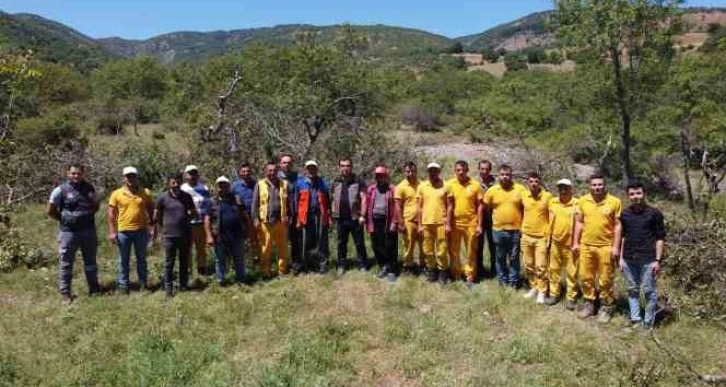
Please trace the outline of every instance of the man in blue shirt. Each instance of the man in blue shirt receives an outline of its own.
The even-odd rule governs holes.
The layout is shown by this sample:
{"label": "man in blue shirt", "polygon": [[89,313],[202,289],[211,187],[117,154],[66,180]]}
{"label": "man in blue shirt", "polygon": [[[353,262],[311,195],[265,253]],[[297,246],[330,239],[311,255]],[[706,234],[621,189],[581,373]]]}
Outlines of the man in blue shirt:
{"label": "man in blue shirt", "polygon": [[[327,182],[318,175],[318,165],[316,161],[310,160],[305,163],[305,176],[299,177],[295,185],[294,194],[294,205],[296,209],[296,228],[301,231],[300,237],[302,269],[311,268],[322,274],[327,271],[329,254],[328,241],[328,234],[332,219],[330,211],[330,191]],[[318,262],[310,262],[315,259]]]}
{"label": "man in blue shirt", "polygon": [[[244,205],[248,216],[251,220],[252,218],[251,210],[254,191],[257,181],[253,176],[251,167],[248,162],[244,162],[238,167],[237,172],[238,178],[232,186],[232,193],[239,198]],[[255,230],[249,230],[247,237],[248,237],[248,247],[252,254],[253,261],[257,261],[259,259],[260,251]]]}

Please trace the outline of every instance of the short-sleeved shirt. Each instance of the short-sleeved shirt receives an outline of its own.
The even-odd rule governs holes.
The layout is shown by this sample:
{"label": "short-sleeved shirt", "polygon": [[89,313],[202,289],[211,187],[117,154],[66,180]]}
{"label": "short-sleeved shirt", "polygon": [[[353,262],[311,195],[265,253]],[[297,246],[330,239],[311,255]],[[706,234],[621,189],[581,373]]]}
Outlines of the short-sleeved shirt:
{"label": "short-sleeved shirt", "polygon": [[624,239],[623,254],[624,259],[631,261],[648,262],[655,259],[655,245],[657,240],[664,240],[666,235],[663,214],[657,209],[647,205],[641,209],[631,205],[622,212],[621,219]]}
{"label": "short-sleeved shirt", "polygon": [[210,198],[211,196],[208,187],[200,183],[196,184],[193,188],[188,182],[181,185],[181,190],[189,194],[192,198],[198,213],[197,217],[190,220],[190,224],[195,225],[199,225],[203,223],[203,216],[210,210]]}
{"label": "short-sleeved shirt", "polygon": [[454,223],[458,226],[478,226],[478,206],[482,200],[482,191],[480,183],[472,179],[463,184],[456,178],[452,178],[446,183],[447,191],[447,199],[451,197],[454,201]]}
{"label": "short-sleeved shirt", "polygon": [[138,231],[147,228],[149,221],[147,208],[154,205],[150,190],[144,188],[135,194],[129,191],[125,186],[112,192],[109,201],[109,206],[116,208],[117,212],[118,232],[131,231]]}
{"label": "short-sleeved shirt", "polygon": [[417,200],[421,202],[422,206],[421,224],[426,225],[441,225],[445,223],[446,211],[446,198],[447,192],[445,184],[442,182],[441,187],[434,187],[430,181],[426,181],[419,184],[416,194]]}
{"label": "short-sleeved shirt", "polygon": [[240,198],[245,207],[248,212],[248,216],[251,210],[254,191],[257,181],[253,179],[248,183],[241,179],[238,179],[232,186],[232,190],[235,195]]}
{"label": "short-sleeved shirt", "polygon": [[416,191],[420,184],[420,183],[417,179],[414,183],[410,183],[407,179],[405,179],[397,185],[395,190],[394,199],[401,200],[403,204],[403,212],[402,216],[404,221],[415,221],[417,213],[416,198]]}
{"label": "short-sleeved shirt", "polygon": [[582,244],[596,246],[607,246],[613,243],[615,229],[615,225],[621,215],[621,200],[607,193],[601,201],[596,202],[590,193],[579,199],[576,209],[577,213],[581,215],[583,219],[584,225],[583,233],[580,242]]}
{"label": "short-sleeved shirt", "polygon": [[541,189],[537,196],[532,195],[531,190],[525,189],[522,198],[523,209],[524,211],[521,229],[523,234],[533,237],[543,237],[548,234],[549,224],[549,214],[548,205],[553,196],[547,191]]}
{"label": "short-sleeved shirt", "polygon": [[517,183],[513,183],[511,187],[507,189],[503,188],[500,184],[496,184],[488,189],[484,195],[484,202],[488,208],[492,210],[492,218],[493,224],[492,229],[496,231],[519,231],[522,225],[523,213],[523,194],[527,191],[525,187]]}
{"label": "short-sleeved shirt", "polygon": [[575,210],[578,200],[579,199],[573,198],[568,203],[562,203],[559,197],[555,197],[550,200],[548,205],[551,234],[552,239],[564,246],[572,246],[572,235],[574,227],[574,220]]}
{"label": "short-sleeved shirt", "polygon": [[190,195],[183,191],[180,191],[176,196],[166,192],[157,199],[155,208],[159,213],[162,225],[162,234],[166,237],[185,237],[189,235],[190,229],[189,222],[191,217],[189,213],[196,208]]}

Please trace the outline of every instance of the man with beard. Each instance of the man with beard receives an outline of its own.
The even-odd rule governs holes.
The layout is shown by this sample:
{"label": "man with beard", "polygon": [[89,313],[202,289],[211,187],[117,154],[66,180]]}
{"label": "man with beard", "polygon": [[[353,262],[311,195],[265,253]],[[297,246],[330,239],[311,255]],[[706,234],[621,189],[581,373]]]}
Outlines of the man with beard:
{"label": "man with beard", "polygon": [[362,210],[365,208],[366,182],[352,172],[353,165],[350,158],[342,158],[339,163],[340,176],[333,181],[332,188],[332,215],[337,224],[338,248],[338,273],[342,274],[348,269],[347,252],[349,236],[352,236],[358,259],[358,265],[361,270],[369,270],[369,264],[365,245],[363,227],[365,220]]}
{"label": "man with beard", "polygon": [[[297,227],[295,208],[290,207],[289,210],[290,223],[287,232],[287,236],[290,245],[291,267],[292,274],[298,274],[301,270],[302,266],[301,259],[301,248],[300,244],[301,232]],[[299,173],[294,168],[294,159],[292,155],[287,153],[280,154],[278,162],[279,166],[278,178],[286,181],[290,189],[290,199],[294,198],[295,194],[296,183],[299,178]]]}
{"label": "man with beard", "polygon": [[[491,209],[487,209],[484,213],[483,228],[484,226],[483,234],[479,236],[477,247],[477,265],[479,269],[479,279],[492,278],[496,278],[495,248],[492,231],[492,214]],[[496,178],[491,174],[492,164],[489,160],[483,160],[479,162],[479,182],[482,188],[483,194],[496,183]],[[484,265],[484,250],[485,240],[489,256],[489,271],[487,272]]]}

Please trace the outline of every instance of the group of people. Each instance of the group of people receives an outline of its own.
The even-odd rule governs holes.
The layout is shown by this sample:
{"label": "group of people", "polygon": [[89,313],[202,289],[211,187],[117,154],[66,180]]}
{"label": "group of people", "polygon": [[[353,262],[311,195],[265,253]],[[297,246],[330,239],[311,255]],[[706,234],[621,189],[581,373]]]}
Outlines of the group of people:
{"label": "group of people", "polygon": [[[575,199],[571,180],[556,181],[556,195],[546,191],[537,172],[528,173],[525,186],[514,181],[511,166],[499,165],[497,179],[492,173],[492,162],[479,161],[477,177],[470,177],[468,162],[459,160],[454,164],[454,177],[444,182],[439,163],[427,164],[427,180],[420,182],[415,162],[403,164],[403,180],[396,185],[391,183],[387,166],[380,164],[373,169],[374,181],[370,184],[354,173],[351,158],[338,160],[340,175],[330,181],[320,176],[316,160],[305,161],[303,173],[294,172],[292,155],[284,154],[276,161],[264,165],[262,178],[255,179],[251,164],[239,165],[235,182],[222,175],[215,180],[215,191],[200,182],[199,169],[188,164],[183,172],[167,176],[165,192],[154,201],[151,192],[141,186],[136,167],[123,168],[123,186],[112,193],[108,202],[108,238],[119,248],[118,292],[128,293],[131,247],[135,253],[140,287],[147,287],[146,249],[150,239],[161,231],[165,255],[163,285],[168,298],[174,294],[174,262],[179,261],[179,288],[184,291],[189,283],[191,254],[195,253],[198,274],[205,275],[208,247],[213,251],[216,281],[224,286],[228,260],[232,262],[236,282],[246,283],[245,250],[258,263],[263,279],[273,277],[271,261],[275,249],[277,275],[323,272],[329,270],[329,231],[335,227],[337,238],[337,273],[349,271],[348,242],[353,239],[359,270],[371,270],[364,236],[367,232],[378,269],[377,276],[394,283],[400,274],[422,275],[430,282],[464,281],[468,287],[485,278],[497,278],[502,286],[521,287],[520,261],[524,264],[524,278],[529,289],[524,296],[550,306],[564,301],[566,309],[576,311],[578,292],[585,300],[577,317],[585,318],[596,315],[599,322],[609,322],[613,311],[613,278],[618,267],[627,281],[631,323],[653,328],[656,304],[656,279],[664,249],[665,230],[662,213],[645,202],[645,187],[637,182],[626,187],[631,206],[622,211],[620,200],[607,192],[604,176],[594,175],[589,178],[589,194]],[[59,287],[63,299],[71,302],[71,276],[75,252],[80,248],[90,293],[99,292],[96,262],[97,241],[94,215],[100,205],[93,186],[84,180],[83,165],[69,165],[67,181],[51,192],[47,213],[60,222],[59,245],[60,254]],[[646,297],[645,317],[641,317],[639,294],[642,288]],[[489,270],[484,270],[485,245],[489,252]],[[399,236],[402,241],[402,261],[399,265]]]}

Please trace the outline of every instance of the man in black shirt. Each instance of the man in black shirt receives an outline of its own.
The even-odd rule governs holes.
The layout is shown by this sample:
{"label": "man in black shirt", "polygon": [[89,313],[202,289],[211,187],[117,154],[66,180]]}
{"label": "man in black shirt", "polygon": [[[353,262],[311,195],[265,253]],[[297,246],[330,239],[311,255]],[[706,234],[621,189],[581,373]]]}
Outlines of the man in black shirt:
{"label": "man in black shirt", "polygon": [[173,270],[175,261],[178,255],[179,263],[179,286],[182,291],[187,289],[188,283],[191,231],[190,220],[195,218],[197,214],[196,208],[191,195],[181,190],[180,186],[183,182],[181,174],[175,174],[167,177],[167,191],[157,200],[153,214],[154,225],[162,224],[163,244],[165,253],[164,272],[164,288],[167,298],[173,297]]}
{"label": "man in black shirt", "polygon": [[[645,198],[646,194],[643,185],[639,183],[631,183],[627,188],[627,193],[632,204],[622,212],[621,219],[623,234],[623,248],[621,252],[619,264],[620,270],[624,274],[628,287],[628,298],[630,309],[630,319],[633,326],[642,324],[649,330],[653,328],[657,301],[656,278],[660,270],[660,261],[663,255],[665,242],[665,230],[663,216],[660,211],[646,204]],[[646,301],[644,320],[640,317],[640,290],[642,286]]]}
{"label": "man in black shirt", "polygon": [[336,221],[338,240],[338,273],[342,274],[348,269],[347,252],[349,236],[352,236],[357,254],[360,269],[367,271],[370,265],[368,261],[364,240],[363,225],[365,221],[362,211],[365,207],[366,193],[366,183],[359,177],[352,173],[352,161],[348,158],[342,158],[339,162],[340,176],[334,180],[331,188],[332,204],[332,217]]}

